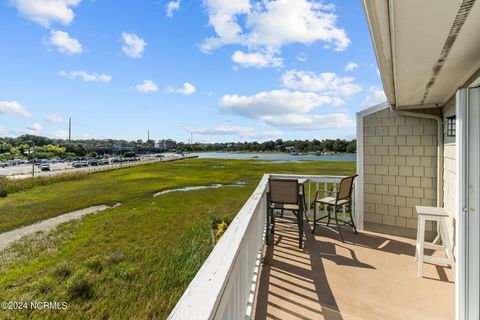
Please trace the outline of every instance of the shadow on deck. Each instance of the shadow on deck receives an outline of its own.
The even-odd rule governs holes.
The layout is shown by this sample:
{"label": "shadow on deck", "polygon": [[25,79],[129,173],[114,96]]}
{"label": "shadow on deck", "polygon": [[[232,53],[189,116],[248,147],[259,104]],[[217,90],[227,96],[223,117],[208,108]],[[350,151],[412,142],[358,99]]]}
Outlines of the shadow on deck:
{"label": "shadow on deck", "polygon": [[369,232],[361,232],[356,235],[348,228],[342,229],[346,243],[341,242],[336,232],[323,226],[317,227],[316,234],[312,235],[310,226],[305,222],[305,244],[303,249],[298,248],[297,228],[292,219],[277,219],[274,245],[266,248],[266,256],[262,264],[254,314],[254,319],[334,319],[454,319],[454,289],[453,276],[450,268],[424,264],[424,278],[417,277],[417,264],[415,260],[415,240]]}

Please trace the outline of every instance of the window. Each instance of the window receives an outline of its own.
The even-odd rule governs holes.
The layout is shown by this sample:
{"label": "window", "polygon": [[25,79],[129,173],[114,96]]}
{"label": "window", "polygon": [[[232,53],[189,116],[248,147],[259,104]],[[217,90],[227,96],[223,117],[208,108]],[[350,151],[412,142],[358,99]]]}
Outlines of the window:
{"label": "window", "polygon": [[455,137],[456,133],[456,116],[451,116],[447,118],[447,136],[451,137]]}

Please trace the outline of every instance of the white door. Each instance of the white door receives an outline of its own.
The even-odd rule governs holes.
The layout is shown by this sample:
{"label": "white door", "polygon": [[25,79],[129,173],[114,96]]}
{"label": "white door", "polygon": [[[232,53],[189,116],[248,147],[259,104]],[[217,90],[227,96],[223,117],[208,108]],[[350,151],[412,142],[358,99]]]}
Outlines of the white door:
{"label": "white door", "polygon": [[457,208],[456,255],[457,259],[456,278],[456,297],[457,319],[480,319],[479,307],[480,303],[480,296],[479,292],[480,282],[479,256],[480,252],[480,220],[479,215],[480,193],[480,94],[480,88],[468,88],[457,91],[456,117],[457,165]]}

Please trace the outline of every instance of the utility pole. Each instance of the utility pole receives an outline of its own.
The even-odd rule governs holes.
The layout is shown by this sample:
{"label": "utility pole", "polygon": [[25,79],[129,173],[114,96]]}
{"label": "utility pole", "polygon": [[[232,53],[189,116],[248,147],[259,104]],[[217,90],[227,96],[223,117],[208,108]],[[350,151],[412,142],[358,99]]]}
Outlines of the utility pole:
{"label": "utility pole", "polygon": [[148,128],[147,133],[147,142],[151,141],[150,140],[150,133]]}
{"label": "utility pole", "polygon": [[34,149],[35,145],[35,144],[33,140],[29,142],[31,142],[31,149],[33,153],[32,162],[32,178],[36,177],[35,176],[35,147]]}
{"label": "utility pole", "polygon": [[69,117],[69,141],[71,141],[71,117]]}

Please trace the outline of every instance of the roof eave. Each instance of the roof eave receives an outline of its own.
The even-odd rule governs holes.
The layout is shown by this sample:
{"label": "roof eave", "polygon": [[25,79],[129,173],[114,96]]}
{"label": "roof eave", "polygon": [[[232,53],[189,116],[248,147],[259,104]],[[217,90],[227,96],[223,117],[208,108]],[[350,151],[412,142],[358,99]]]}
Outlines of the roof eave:
{"label": "roof eave", "polygon": [[391,27],[394,25],[390,19],[389,9],[390,1],[386,0],[382,1],[374,0],[362,0],[364,10],[372,40],[377,61],[384,90],[388,103],[395,105],[396,100],[394,74],[392,40],[392,32]]}
{"label": "roof eave", "polygon": [[355,114],[358,116],[364,116],[386,109],[390,107],[390,104],[386,101],[381,103],[370,107],[360,111]]}

